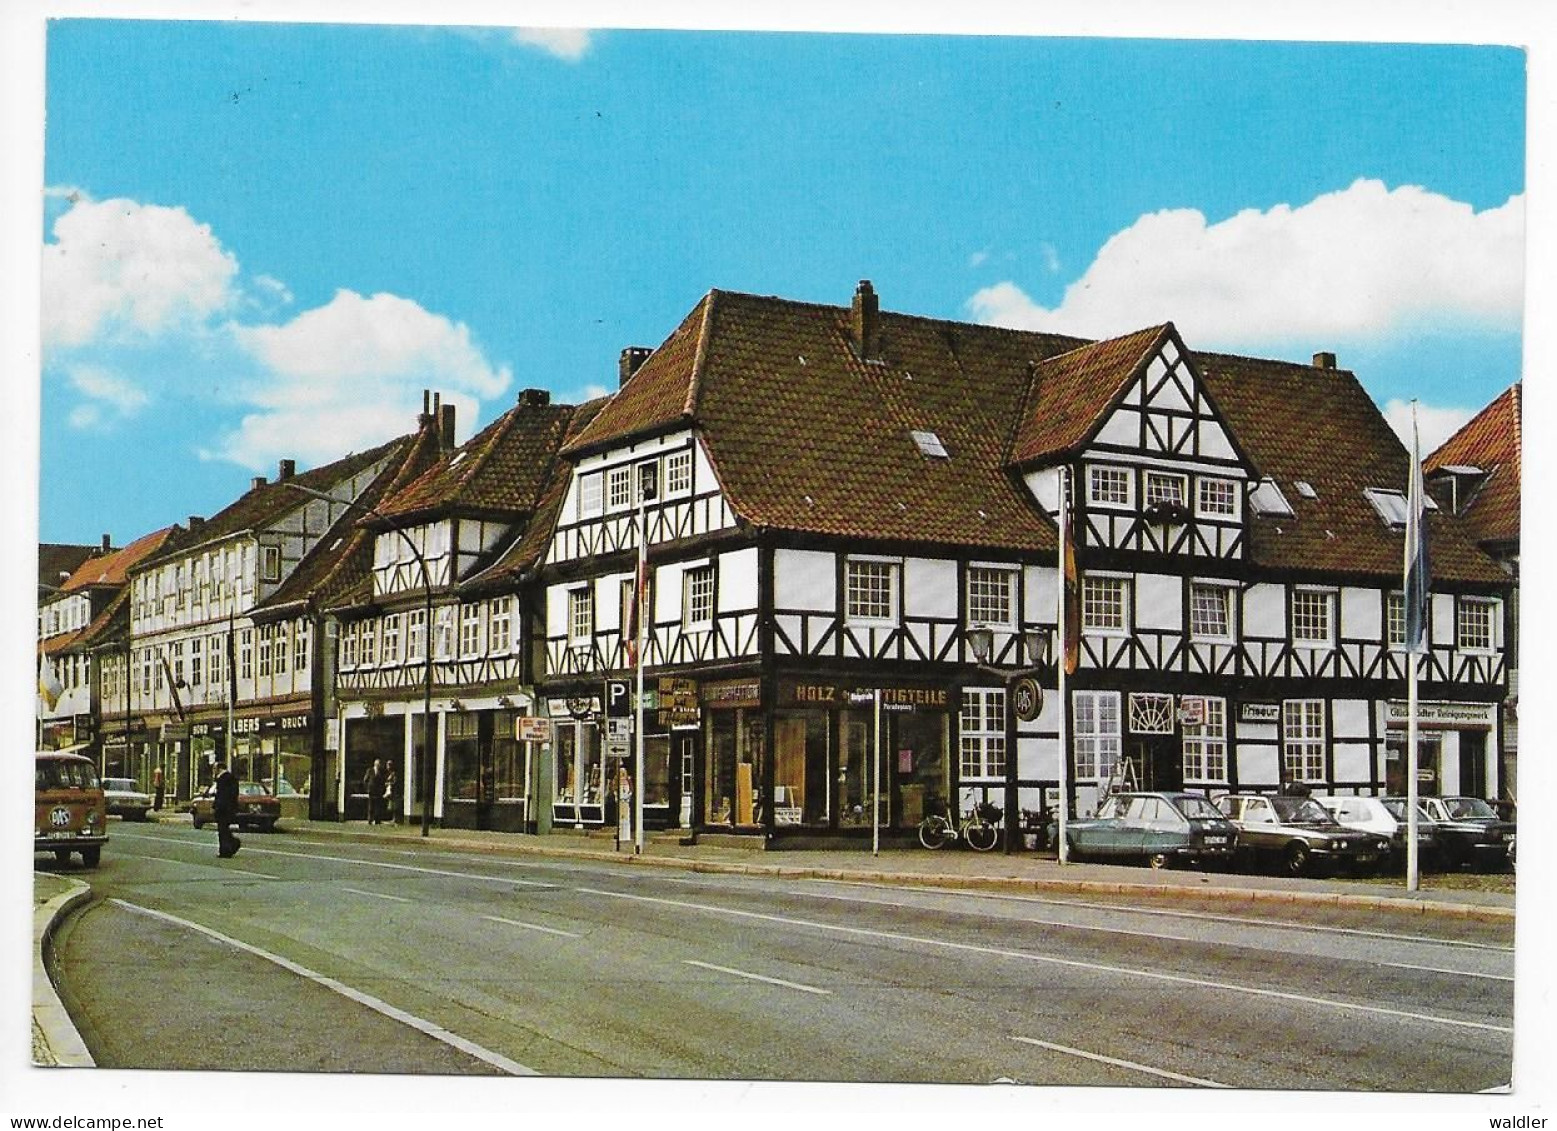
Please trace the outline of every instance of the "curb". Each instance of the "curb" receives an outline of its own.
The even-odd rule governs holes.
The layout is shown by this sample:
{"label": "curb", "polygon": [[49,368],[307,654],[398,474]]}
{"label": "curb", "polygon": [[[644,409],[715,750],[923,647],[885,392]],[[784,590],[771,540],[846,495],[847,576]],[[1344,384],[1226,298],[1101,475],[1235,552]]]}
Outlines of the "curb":
{"label": "curb", "polygon": [[54,897],[35,909],[33,928],[33,975],[32,1014],[34,1026],[34,1044],[33,1063],[40,1067],[96,1067],[95,1061],[86,1048],[75,1026],[57,995],[44,962],[44,950],[58,923],[68,911],[91,897],[91,887],[79,881],[69,880],[71,889]]}
{"label": "curb", "polygon": [[[586,859],[699,873],[738,874],[788,879],[817,879],[923,887],[1032,893],[1084,894],[1209,899],[1251,904],[1267,903],[1400,912],[1491,922],[1515,922],[1515,908],[1402,897],[1330,892],[1314,892],[1222,887],[1193,887],[1177,884],[1152,885],[1120,881],[999,876],[939,875],[787,865],[762,865],[527,844],[498,844],[441,836],[439,844],[493,854],[531,855],[567,859]],[[320,832],[314,829],[296,829],[363,843],[383,843],[390,838],[348,830]]]}

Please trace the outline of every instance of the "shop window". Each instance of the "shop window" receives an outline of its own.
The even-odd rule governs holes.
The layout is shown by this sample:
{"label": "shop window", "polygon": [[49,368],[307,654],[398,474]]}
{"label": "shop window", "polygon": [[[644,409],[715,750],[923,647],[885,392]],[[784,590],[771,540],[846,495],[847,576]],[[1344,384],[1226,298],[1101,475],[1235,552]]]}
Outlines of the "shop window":
{"label": "shop window", "polygon": [[501,803],[515,803],[524,801],[528,796],[528,783],[525,776],[525,761],[523,745],[515,739],[514,713],[503,711],[494,714],[492,748],[493,752],[495,800]]}
{"label": "shop window", "polygon": [[1326,744],[1325,705],[1323,700],[1288,700],[1283,703],[1283,770],[1286,780],[1308,782],[1323,781],[1325,774],[1325,748]]}
{"label": "shop window", "polygon": [[1107,691],[1076,691],[1073,696],[1075,770],[1078,779],[1103,779],[1112,775],[1118,764],[1122,745],[1122,726],[1120,693]]}
{"label": "shop window", "polygon": [[774,726],[774,791],[775,823],[779,826],[794,825],[825,826],[829,819],[829,716],[823,712],[777,713]]}
{"label": "shop window", "polygon": [[1223,782],[1227,781],[1227,745],[1226,700],[1221,698],[1205,697],[1202,722],[1198,724],[1185,723],[1183,730],[1183,772],[1186,781]]}
{"label": "shop window", "polygon": [[1006,696],[1004,690],[968,688],[963,691],[960,717],[959,738],[960,754],[959,775],[961,782],[1003,780],[1006,772],[1007,749],[1006,730]]}

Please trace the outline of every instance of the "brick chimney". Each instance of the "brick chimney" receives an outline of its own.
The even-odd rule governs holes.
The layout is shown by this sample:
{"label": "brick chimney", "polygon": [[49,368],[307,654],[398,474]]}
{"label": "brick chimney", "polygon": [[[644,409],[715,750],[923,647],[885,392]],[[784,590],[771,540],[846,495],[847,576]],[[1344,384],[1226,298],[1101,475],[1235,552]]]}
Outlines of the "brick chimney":
{"label": "brick chimney", "polygon": [[441,452],[451,451],[455,448],[456,406],[451,403],[442,405],[440,409],[438,422],[439,430],[439,448]]}
{"label": "brick chimney", "polygon": [[198,515],[190,515],[188,518],[188,527],[191,532],[197,530],[205,524],[205,517]]}
{"label": "brick chimney", "polygon": [[101,534],[101,547],[100,554],[106,554],[112,552],[111,539],[111,535],[107,533]]}
{"label": "brick chimney", "polygon": [[284,458],[279,460],[278,473],[278,482],[283,482],[290,479],[295,475],[296,469],[296,459]]}
{"label": "brick chimney", "polygon": [[251,481],[251,491],[259,489],[266,485],[267,481],[266,477],[262,476],[254,476]]}
{"label": "brick chimney", "polygon": [[619,387],[625,385],[654,351],[646,347],[638,346],[631,346],[622,350],[619,359]]}
{"label": "brick chimney", "polygon": [[860,280],[853,299],[851,325],[854,346],[859,357],[863,360],[880,359],[879,301],[869,280]]}
{"label": "brick chimney", "polygon": [[550,394],[547,390],[536,388],[528,388],[520,391],[517,400],[518,405],[525,407],[544,407],[550,404]]}
{"label": "brick chimney", "polygon": [[1329,370],[1335,370],[1337,367],[1337,357],[1335,353],[1331,352],[1317,352],[1313,355],[1312,364],[1314,368]]}

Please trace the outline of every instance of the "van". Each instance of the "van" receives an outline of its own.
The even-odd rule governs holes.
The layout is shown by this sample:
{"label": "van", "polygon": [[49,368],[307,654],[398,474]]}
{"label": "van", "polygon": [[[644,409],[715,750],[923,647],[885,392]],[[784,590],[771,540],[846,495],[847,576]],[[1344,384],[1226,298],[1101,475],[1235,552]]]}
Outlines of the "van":
{"label": "van", "polygon": [[85,757],[66,753],[41,751],[36,753],[35,804],[35,852],[53,851],[61,863],[67,862],[72,852],[79,853],[86,868],[95,868],[99,863],[103,846],[108,842],[106,827],[106,799],[93,763]]}

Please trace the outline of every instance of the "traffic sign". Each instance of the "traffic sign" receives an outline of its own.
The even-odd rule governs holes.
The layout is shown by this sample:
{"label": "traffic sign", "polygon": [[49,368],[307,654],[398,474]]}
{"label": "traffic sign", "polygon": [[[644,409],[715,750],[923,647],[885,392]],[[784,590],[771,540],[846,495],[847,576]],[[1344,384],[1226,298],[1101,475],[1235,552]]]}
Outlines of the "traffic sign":
{"label": "traffic sign", "polygon": [[634,712],[634,706],[631,681],[624,679],[609,679],[605,681],[604,696],[604,714],[606,718],[626,718]]}

